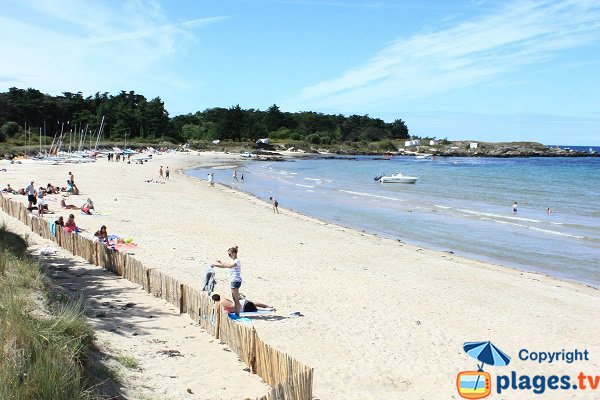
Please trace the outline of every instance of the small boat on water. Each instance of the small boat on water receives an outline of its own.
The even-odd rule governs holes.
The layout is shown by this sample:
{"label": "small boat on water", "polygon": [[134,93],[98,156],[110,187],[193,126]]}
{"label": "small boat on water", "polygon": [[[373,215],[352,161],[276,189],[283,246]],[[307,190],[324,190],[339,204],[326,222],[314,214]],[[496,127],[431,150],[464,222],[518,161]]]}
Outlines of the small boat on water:
{"label": "small boat on water", "polygon": [[408,176],[404,175],[401,171],[388,176],[383,174],[375,178],[375,181],[378,181],[382,183],[402,183],[413,184],[419,179],[418,177]]}
{"label": "small boat on water", "polygon": [[417,159],[432,159],[433,155],[434,154],[418,154],[414,157]]}

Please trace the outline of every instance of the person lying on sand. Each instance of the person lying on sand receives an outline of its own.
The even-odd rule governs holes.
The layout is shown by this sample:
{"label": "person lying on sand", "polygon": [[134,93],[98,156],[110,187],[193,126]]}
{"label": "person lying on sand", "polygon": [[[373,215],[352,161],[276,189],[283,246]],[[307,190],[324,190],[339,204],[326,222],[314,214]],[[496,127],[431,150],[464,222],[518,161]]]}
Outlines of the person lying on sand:
{"label": "person lying on sand", "polygon": [[72,204],[68,204],[66,203],[64,198],[62,199],[61,200],[61,207],[67,209],[72,209],[79,210],[80,208]]}
{"label": "person lying on sand", "polygon": [[[251,301],[246,298],[240,298],[240,312],[245,312],[268,311],[276,311],[276,309],[271,306],[262,303]],[[211,297],[213,301],[220,302],[224,309],[228,312],[235,312],[235,304],[233,301],[219,295],[215,293]]]}

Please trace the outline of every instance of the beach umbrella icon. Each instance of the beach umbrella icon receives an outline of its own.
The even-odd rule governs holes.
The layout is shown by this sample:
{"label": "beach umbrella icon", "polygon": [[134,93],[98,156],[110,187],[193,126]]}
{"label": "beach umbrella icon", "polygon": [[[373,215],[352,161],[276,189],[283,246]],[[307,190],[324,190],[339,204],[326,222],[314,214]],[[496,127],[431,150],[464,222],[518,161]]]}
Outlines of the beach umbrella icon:
{"label": "beach umbrella icon", "polygon": [[[486,364],[496,366],[507,366],[510,362],[511,358],[502,351],[490,341],[483,342],[468,342],[464,343],[463,348],[466,353],[473,358],[474,358],[481,362],[481,365],[478,365],[478,371],[483,371],[483,365]],[[478,375],[473,388],[477,388],[479,383],[480,375]]]}
{"label": "beach umbrella icon", "polygon": [[483,365],[486,364],[496,366],[507,366],[510,362],[511,358],[496,346],[488,340],[483,342],[468,342],[464,343],[463,348],[466,353],[473,358],[474,358],[481,362],[481,365],[478,365],[478,370],[483,371]]}

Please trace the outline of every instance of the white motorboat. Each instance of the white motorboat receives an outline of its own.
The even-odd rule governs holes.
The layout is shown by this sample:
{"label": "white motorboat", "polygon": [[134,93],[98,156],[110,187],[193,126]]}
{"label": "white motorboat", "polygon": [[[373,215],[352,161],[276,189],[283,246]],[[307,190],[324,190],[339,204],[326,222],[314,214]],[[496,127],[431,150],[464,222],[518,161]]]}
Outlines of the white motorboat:
{"label": "white motorboat", "polygon": [[382,183],[404,183],[413,184],[419,179],[418,177],[408,176],[404,175],[402,172],[398,172],[389,176],[383,175],[379,176],[374,179]]}
{"label": "white motorboat", "polygon": [[417,159],[432,159],[433,155],[431,154],[418,154],[414,157]]}

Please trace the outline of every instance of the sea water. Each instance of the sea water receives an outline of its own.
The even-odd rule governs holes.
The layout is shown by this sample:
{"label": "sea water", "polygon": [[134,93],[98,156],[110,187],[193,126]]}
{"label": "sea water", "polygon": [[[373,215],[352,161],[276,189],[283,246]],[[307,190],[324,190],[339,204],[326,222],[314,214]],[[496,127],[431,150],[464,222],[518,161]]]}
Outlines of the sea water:
{"label": "sea water", "polygon": [[[187,171],[191,175],[206,179],[208,172],[214,172],[215,180],[268,201],[270,195],[278,199],[280,206],[330,222],[409,243],[508,266],[576,280],[600,287],[600,158],[454,158],[416,159],[412,157],[337,157],[333,159],[305,159],[281,162],[247,162],[238,168],[237,176],[244,175],[244,182],[232,181],[232,170],[202,169]],[[385,184],[374,180],[375,175],[397,172],[420,178],[415,184]],[[513,201],[518,203],[517,212],[513,212]]]}

